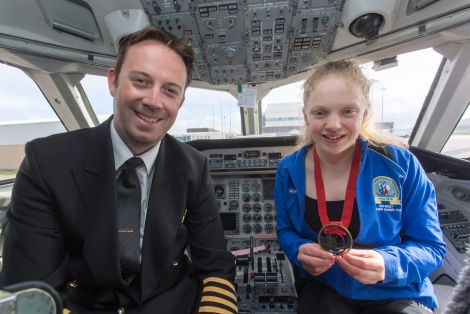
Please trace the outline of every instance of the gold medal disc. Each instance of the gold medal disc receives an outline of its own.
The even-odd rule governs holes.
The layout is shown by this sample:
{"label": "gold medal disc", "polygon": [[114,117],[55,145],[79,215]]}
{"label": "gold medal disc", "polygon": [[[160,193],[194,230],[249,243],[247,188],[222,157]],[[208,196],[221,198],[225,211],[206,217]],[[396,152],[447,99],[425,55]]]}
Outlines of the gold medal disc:
{"label": "gold medal disc", "polygon": [[322,249],[330,252],[335,255],[342,255],[347,252],[351,249],[353,244],[353,240],[351,235],[349,231],[344,227],[340,225],[334,224],[327,224],[321,228],[318,234],[318,242]]}

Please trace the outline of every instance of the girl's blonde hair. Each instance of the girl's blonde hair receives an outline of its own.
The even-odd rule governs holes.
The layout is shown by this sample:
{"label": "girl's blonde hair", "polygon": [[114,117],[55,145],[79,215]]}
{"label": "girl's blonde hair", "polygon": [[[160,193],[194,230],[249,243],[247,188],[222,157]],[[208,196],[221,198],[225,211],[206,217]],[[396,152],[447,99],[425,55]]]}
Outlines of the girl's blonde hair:
{"label": "girl's blonde hair", "polygon": [[[360,137],[369,141],[369,144],[376,146],[382,146],[388,144],[398,145],[406,148],[407,146],[400,138],[395,136],[381,133],[377,131],[372,120],[373,115],[369,97],[370,89],[370,82],[363,73],[359,66],[355,62],[348,60],[341,60],[321,64],[315,68],[313,74],[308,78],[304,84],[304,92],[303,96],[304,110],[311,93],[315,88],[319,82],[327,76],[333,74],[338,75],[355,83],[358,84],[364,95],[367,100],[368,114],[363,121],[359,135]],[[308,124],[304,124],[303,136],[300,141],[301,145],[304,146],[310,145],[314,143],[308,128]]]}

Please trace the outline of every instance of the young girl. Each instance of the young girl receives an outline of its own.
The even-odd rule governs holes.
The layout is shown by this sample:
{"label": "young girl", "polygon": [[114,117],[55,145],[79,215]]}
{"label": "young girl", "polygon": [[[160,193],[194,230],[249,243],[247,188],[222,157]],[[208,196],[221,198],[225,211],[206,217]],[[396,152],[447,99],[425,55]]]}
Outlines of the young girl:
{"label": "young girl", "polygon": [[304,85],[304,105],[303,110],[305,127],[303,147],[283,159],[279,165],[276,176],[275,193],[277,212],[277,232],[280,244],[297,272],[296,286],[300,287],[298,313],[431,313],[438,305],[428,275],[442,264],[446,248],[439,225],[434,188],[417,160],[398,139],[375,133],[372,128],[370,103],[368,99],[370,84],[357,65],[349,61],[337,61],[320,65]]}

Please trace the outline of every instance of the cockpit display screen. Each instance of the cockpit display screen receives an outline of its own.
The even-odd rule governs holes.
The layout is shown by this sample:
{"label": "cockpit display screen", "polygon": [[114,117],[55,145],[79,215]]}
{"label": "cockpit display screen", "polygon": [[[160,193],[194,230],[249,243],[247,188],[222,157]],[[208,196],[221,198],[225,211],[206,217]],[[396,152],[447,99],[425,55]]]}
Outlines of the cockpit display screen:
{"label": "cockpit display screen", "polygon": [[222,212],[221,211],[220,215],[224,232],[227,234],[235,234],[239,232],[238,221],[238,213],[236,213],[228,212],[230,213]]}
{"label": "cockpit display screen", "polygon": [[263,186],[263,199],[266,200],[270,200],[274,199],[273,195],[274,189],[274,178],[265,178],[262,180]]}

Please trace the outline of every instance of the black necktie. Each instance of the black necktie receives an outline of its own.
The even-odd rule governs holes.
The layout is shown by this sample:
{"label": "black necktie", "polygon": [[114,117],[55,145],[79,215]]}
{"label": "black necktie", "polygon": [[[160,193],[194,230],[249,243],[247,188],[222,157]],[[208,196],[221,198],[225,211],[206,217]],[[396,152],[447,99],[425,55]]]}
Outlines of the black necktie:
{"label": "black necktie", "polygon": [[132,157],[123,164],[121,172],[117,179],[116,184],[117,200],[116,204],[118,229],[118,238],[120,257],[121,272],[124,278],[129,278],[138,273],[139,273],[140,229],[141,195],[141,190],[139,181],[135,169],[143,163],[142,159],[136,157]]}

